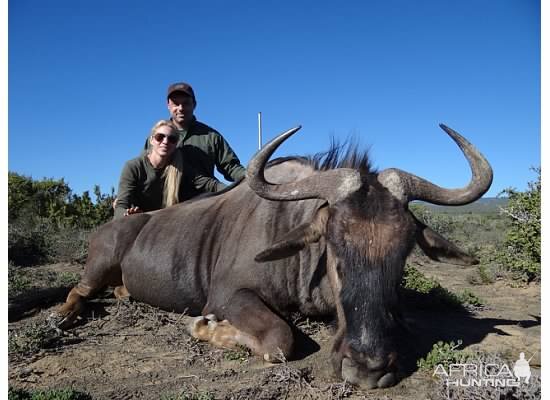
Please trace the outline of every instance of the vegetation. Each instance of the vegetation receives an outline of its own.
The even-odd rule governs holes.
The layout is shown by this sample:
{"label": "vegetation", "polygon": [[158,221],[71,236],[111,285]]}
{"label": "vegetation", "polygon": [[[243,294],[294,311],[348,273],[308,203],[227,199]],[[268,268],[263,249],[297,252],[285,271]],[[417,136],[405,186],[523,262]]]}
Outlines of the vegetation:
{"label": "vegetation", "polygon": [[8,400],[90,400],[93,398],[88,394],[70,389],[61,389],[47,390],[29,391],[10,387],[8,393]]}
{"label": "vegetation", "polygon": [[510,188],[503,191],[509,198],[508,206],[502,208],[502,212],[510,222],[510,226],[506,233],[504,244],[496,256],[496,260],[513,273],[517,279],[527,281],[540,280],[541,274],[541,168],[533,168],[537,176],[536,180],[528,183],[528,188],[524,193]]}
{"label": "vegetation", "polygon": [[417,366],[421,369],[432,373],[437,365],[442,365],[446,368],[449,364],[464,363],[471,355],[467,351],[457,349],[463,344],[460,339],[456,344],[452,341],[448,343],[440,341],[433,345],[432,349],[425,357],[417,361]]}
{"label": "vegetation", "polygon": [[[502,277],[522,282],[539,281],[541,274],[540,252],[541,251],[541,168],[532,168],[537,175],[535,180],[528,183],[528,189],[524,192],[511,188],[506,189],[500,194],[507,197],[497,200],[500,213],[493,211],[485,201],[479,213],[474,213],[475,208],[472,204],[469,212],[458,214],[456,208],[436,207],[420,203],[411,204],[411,211],[422,221],[439,233],[460,247],[481,260],[478,270],[479,275],[470,281],[474,284],[484,284],[491,283]],[[415,255],[422,256],[421,250],[415,249]]]}
{"label": "vegetation", "polygon": [[252,355],[251,351],[247,348],[243,346],[238,346],[234,349],[229,349],[224,351],[224,359],[228,361],[238,361],[239,363],[243,363],[247,362]]}
{"label": "vegetation", "polygon": [[63,272],[45,271],[37,269],[20,268],[11,263],[8,265],[8,295],[11,298],[38,288],[53,288],[72,287],[77,284],[81,276],[75,272]]}
{"label": "vegetation", "polygon": [[20,269],[10,262],[8,266],[8,286],[9,296],[15,296],[32,287],[33,283],[32,278],[25,273]]}
{"label": "vegetation", "polygon": [[468,289],[466,289],[459,293],[457,297],[461,304],[466,304],[475,307],[481,307],[484,305],[484,301]]}
{"label": "vegetation", "polygon": [[469,290],[464,290],[462,293],[456,294],[443,287],[437,280],[427,277],[414,267],[408,265],[405,267],[402,285],[403,288],[417,293],[429,296],[431,301],[427,302],[431,307],[440,308],[451,307],[456,308],[460,308],[466,305],[477,307],[481,307],[485,302]]}
{"label": "vegetation", "polygon": [[16,331],[10,331],[8,337],[8,349],[9,353],[23,353],[27,354],[36,353],[42,349],[55,346],[59,338],[54,328],[53,328],[46,323],[34,323]]}
{"label": "vegetation", "polygon": [[[489,209],[486,203],[485,212],[479,214],[470,212],[461,214],[456,212],[438,211],[446,208],[431,206],[419,203],[413,203],[410,208],[413,213],[417,218],[465,251],[473,256],[480,258],[486,253],[494,253],[497,247],[503,242],[504,238],[503,232],[508,228],[508,221],[500,215],[496,207],[493,208],[493,212],[488,212]],[[413,253],[417,256],[423,257],[424,255],[418,247]]]}
{"label": "vegetation", "polygon": [[114,188],[110,195],[102,194],[99,185],[94,187],[95,202],[87,190],[81,195],[74,194],[68,185],[64,180],[47,179],[37,180],[9,171],[8,178],[8,258],[16,265],[31,265],[38,264],[48,261],[83,261],[86,253],[86,238],[90,230],[109,220],[113,216],[112,204],[114,197]]}

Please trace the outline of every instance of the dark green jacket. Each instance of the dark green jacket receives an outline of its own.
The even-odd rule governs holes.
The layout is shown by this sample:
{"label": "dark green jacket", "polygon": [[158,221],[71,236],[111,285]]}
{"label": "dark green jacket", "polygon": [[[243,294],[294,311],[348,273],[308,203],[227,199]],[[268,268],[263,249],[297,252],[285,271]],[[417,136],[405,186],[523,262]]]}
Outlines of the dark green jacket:
{"label": "dark green jacket", "polygon": [[[164,183],[165,179],[162,176],[165,168],[155,169],[150,162],[145,153],[138,157],[128,161],[125,164],[120,177],[114,218],[122,217],[129,207],[139,206],[143,212],[156,210],[162,208],[162,202]],[[198,174],[188,165],[184,161],[184,173],[180,184],[179,197],[180,201],[184,201],[204,192],[214,192],[222,189],[226,186],[214,178],[208,177]]]}
{"label": "dark green jacket", "polygon": [[[245,176],[246,172],[235,153],[221,134],[212,128],[194,119],[189,129],[179,131],[180,139],[177,146],[183,149],[186,162],[192,166],[199,175],[214,177],[214,166],[223,175],[225,179],[232,182],[240,179]],[[150,145],[148,137],[143,148],[147,151]]]}

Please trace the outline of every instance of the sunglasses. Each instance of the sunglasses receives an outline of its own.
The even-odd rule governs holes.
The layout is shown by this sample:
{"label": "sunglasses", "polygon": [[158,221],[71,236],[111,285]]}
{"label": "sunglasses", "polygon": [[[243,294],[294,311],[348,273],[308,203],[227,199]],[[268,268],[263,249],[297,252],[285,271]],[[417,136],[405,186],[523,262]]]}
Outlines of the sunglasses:
{"label": "sunglasses", "polygon": [[172,144],[176,144],[178,141],[178,136],[176,135],[168,135],[161,133],[157,133],[153,135],[154,140],[158,142],[158,143],[162,143],[166,137],[168,143]]}

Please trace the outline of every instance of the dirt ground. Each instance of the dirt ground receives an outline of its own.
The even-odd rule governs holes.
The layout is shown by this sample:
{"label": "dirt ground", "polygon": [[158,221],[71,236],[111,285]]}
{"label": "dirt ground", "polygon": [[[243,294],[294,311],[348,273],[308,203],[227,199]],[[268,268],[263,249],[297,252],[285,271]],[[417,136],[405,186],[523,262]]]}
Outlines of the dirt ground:
{"label": "dirt ground", "polygon": [[[361,399],[420,399],[438,398],[438,383],[430,374],[415,367],[417,360],[426,355],[437,341],[462,341],[464,348],[502,355],[513,363],[522,351],[531,358],[530,367],[540,368],[540,286],[535,284],[518,288],[499,281],[489,285],[472,286],[468,279],[477,269],[416,260],[412,264],[426,275],[435,278],[448,289],[457,293],[467,288],[485,301],[485,307],[470,312],[438,311],[420,308],[413,302],[404,302],[404,316],[411,332],[401,342],[404,369],[403,378],[397,386],[388,389],[368,391],[353,388],[333,377],[329,359],[334,323],[296,319],[296,324],[313,342],[302,338],[303,346],[299,359],[275,366],[241,351],[231,351],[213,348],[190,337],[185,331],[190,317],[159,310],[138,302],[119,302],[109,295],[89,302],[82,320],[47,348],[33,354],[9,353],[9,385],[23,389],[71,388],[91,394],[94,399],[155,399],[159,398],[234,399]],[[10,305],[9,332],[13,335],[35,324],[42,324],[68,290],[48,292],[38,303],[20,300]],[[58,264],[38,267],[60,271],[82,272],[81,265]]]}

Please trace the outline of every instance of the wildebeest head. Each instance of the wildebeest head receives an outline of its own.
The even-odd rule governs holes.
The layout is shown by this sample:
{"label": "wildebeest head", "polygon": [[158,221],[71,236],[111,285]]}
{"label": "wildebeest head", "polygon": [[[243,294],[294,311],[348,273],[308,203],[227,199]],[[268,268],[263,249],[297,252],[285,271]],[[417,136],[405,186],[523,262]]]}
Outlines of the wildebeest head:
{"label": "wildebeest head", "polygon": [[472,172],[472,179],[466,187],[459,189],[444,189],[409,173],[396,169],[387,169],[377,173],[349,168],[337,168],[320,171],[297,182],[273,185],[264,179],[264,168],[269,158],[280,144],[297,131],[300,127],[287,131],[263,147],[250,162],[247,172],[248,185],[260,196],[274,201],[294,201],[308,199],[326,199],[325,205],[318,209],[312,221],[296,228],[283,239],[256,256],[257,261],[275,260],[294,255],[310,243],[325,239],[327,247],[327,272],[332,289],[338,317],[338,329],[333,348],[332,360],[336,373],[349,382],[370,388],[391,386],[396,383],[397,357],[396,337],[399,317],[398,288],[401,281],[405,262],[416,242],[430,258],[468,266],[477,262],[414,217],[407,204],[415,199],[442,205],[460,205],[470,203],[481,197],[490,187],[492,180],[492,169],[480,152],[459,134],[446,126],[439,125],[458,145],[469,162]]}

